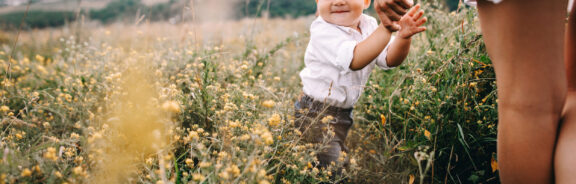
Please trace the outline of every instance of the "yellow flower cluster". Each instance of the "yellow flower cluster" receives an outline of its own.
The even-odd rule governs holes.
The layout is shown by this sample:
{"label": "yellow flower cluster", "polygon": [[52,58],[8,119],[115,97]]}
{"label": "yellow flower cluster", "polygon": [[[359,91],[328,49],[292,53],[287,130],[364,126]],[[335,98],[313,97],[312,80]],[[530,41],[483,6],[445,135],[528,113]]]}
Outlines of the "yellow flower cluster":
{"label": "yellow flower cluster", "polygon": [[280,115],[278,114],[273,114],[268,120],[268,125],[270,125],[272,127],[276,127],[281,123],[282,119]]}
{"label": "yellow flower cluster", "polygon": [[56,149],[52,147],[49,147],[44,154],[44,158],[49,159],[47,160],[57,161],[58,159],[58,157],[56,155]]}
{"label": "yellow flower cluster", "polygon": [[262,106],[267,108],[271,108],[275,107],[276,103],[272,100],[267,100],[263,102],[262,101]]}
{"label": "yellow flower cluster", "polygon": [[271,132],[264,126],[257,124],[253,129],[253,134],[259,136],[260,139],[257,139],[256,143],[259,144],[263,143],[266,145],[270,145],[274,143],[274,140]]}
{"label": "yellow flower cluster", "polygon": [[180,106],[177,102],[173,101],[166,101],[168,102],[164,102],[162,106],[162,109],[168,112],[172,113],[177,114],[181,112]]}

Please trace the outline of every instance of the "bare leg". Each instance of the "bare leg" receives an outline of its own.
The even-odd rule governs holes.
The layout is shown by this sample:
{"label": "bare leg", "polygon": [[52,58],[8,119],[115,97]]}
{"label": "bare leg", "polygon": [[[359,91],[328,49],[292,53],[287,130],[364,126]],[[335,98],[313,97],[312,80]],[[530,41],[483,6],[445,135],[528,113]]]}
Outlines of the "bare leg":
{"label": "bare leg", "polygon": [[576,150],[576,7],[573,6],[570,15],[566,36],[566,47],[565,51],[566,55],[566,62],[568,78],[568,93],[563,114],[563,120],[559,130],[559,136],[558,138],[555,156],[555,172],[556,182],[560,184],[565,183],[573,183],[576,179],[576,157],[574,157]]}
{"label": "bare leg", "polygon": [[565,52],[566,60],[567,71],[568,81],[568,85],[569,91],[576,91],[576,1],[572,6],[567,27],[566,38],[566,48]]}
{"label": "bare leg", "polygon": [[488,52],[494,64],[498,89],[498,115],[499,119],[497,147],[501,181],[505,183],[550,183],[554,182],[553,165],[553,158],[558,126],[566,95],[566,77],[563,54],[566,8],[567,0],[505,0],[499,4],[495,4],[481,0],[478,4],[481,26]]}

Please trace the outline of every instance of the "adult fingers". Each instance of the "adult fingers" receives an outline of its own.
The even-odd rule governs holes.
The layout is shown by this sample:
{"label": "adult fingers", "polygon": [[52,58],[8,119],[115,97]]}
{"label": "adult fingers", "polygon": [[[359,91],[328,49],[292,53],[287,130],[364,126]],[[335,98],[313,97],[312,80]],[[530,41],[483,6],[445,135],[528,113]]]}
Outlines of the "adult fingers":
{"label": "adult fingers", "polygon": [[[404,10],[392,1],[390,0],[383,1],[385,0],[381,0],[379,1],[375,1],[378,2],[374,4],[374,8],[380,17],[381,18],[384,16],[380,13],[382,13],[392,21],[398,21],[406,12],[406,10]],[[399,13],[395,12],[397,11],[401,11]]]}
{"label": "adult fingers", "polygon": [[391,32],[395,32],[399,30],[400,28],[401,27],[397,24],[393,23],[394,24],[386,25],[385,24],[385,28],[389,30]]}
{"label": "adult fingers", "polygon": [[413,1],[411,0],[394,0],[395,3],[401,6],[405,9],[408,9],[412,7],[413,3]]}
{"label": "adult fingers", "polygon": [[381,24],[387,29],[391,32],[395,32],[399,30],[400,28],[400,27],[396,22],[392,21],[385,15],[380,15],[381,19]]}
{"label": "adult fingers", "polygon": [[379,15],[382,25],[387,29],[392,32],[398,31],[399,30],[399,26],[397,25],[392,21],[385,15],[381,15],[384,13],[380,13]]}
{"label": "adult fingers", "polygon": [[400,16],[405,15],[407,13],[408,9],[403,7],[400,5],[393,2],[391,2],[386,5],[395,13]]}

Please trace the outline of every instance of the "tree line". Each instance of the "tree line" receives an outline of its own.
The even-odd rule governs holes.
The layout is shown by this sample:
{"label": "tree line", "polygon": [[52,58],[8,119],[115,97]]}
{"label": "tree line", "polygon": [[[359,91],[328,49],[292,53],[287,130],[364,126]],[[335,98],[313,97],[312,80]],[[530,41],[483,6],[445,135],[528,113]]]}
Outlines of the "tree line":
{"label": "tree line", "polygon": [[[116,21],[131,20],[136,16],[142,16],[151,21],[163,21],[180,14],[183,9],[181,5],[189,1],[181,0],[170,0],[169,2],[156,4],[148,7],[139,0],[117,0],[109,3],[105,8],[97,10],[84,10],[80,13],[90,19],[99,21],[105,24],[111,23]],[[236,0],[236,18],[268,16],[274,18],[278,17],[283,18],[292,18],[314,14],[316,9],[316,2],[313,0]],[[24,22],[24,28],[36,28],[57,27],[76,20],[78,15],[72,11],[53,11],[33,10],[28,12],[14,12],[0,15],[0,29],[13,29],[18,28],[21,23]],[[459,0],[445,0],[448,8],[452,11],[457,7]],[[1,5],[6,0],[0,0]],[[372,9],[367,10],[372,12]],[[24,21],[21,19],[26,18]]]}

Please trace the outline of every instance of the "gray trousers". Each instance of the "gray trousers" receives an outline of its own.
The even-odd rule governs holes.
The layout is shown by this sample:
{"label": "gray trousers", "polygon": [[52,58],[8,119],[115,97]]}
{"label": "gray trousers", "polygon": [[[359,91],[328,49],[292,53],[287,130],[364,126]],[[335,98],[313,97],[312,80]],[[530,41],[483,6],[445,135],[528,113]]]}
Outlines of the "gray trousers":
{"label": "gray trousers", "polygon": [[[347,165],[347,159],[345,158],[344,163],[339,163],[338,158],[340,157],[341,151],[348,152],[347,148],[344,144],[350,128],[351,128],[353,123],[352,114],[352,108],[346,109],[328,105],[317,101],[306,95],[303,95],[295,104],[295,124],[302,133],[303,139],[305,142],[312,143],[323,143],[324,148],[317,155],[320,168],[326,168],[333,162],[337,165]],[[332,120],[323,119],[328,116],[332,116]],[[330,134],[331,131],[335,134]]]}

